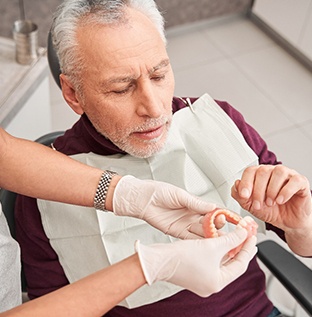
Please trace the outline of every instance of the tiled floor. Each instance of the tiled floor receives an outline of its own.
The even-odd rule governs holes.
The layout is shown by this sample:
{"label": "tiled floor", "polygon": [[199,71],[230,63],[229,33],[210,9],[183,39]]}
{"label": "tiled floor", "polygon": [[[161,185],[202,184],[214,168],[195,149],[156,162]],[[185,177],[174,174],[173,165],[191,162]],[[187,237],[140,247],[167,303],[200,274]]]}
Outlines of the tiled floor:
{"label": "tiled floor", "polygon": [[[228,18],[202,22],[186,26],[169,29],[167,33],[169,54],[175,74],[176,82],[176,95],[187,96],[198,96],[206,92],[216,99],[225,100],[241,111],[247,122],[257,129],[272,150],[284,164],[303,174],[312,182],[312,167],[311,163],[312,145],[312,74],[286,52],[278,46],[250,21],[242,16],[233,16]],[[78,118],[61,100],[59,89],[52,86],[53,119],[53,130],[66,128]]]}
{"label": "tiled floor", "polygon": [[[248,123],[255,127],[267,142],[270,148],[284,164],[293,168],[305,175],[312,182],[312,168],[311,164],[312,146],[312,74],[286,52],[278,46],[251,22],[243,16],[234,16],[228,18],[209,21],[168,30],[168,50],[176,77],[176,95],[185,96],[198,96],[204,93],[208,93],[214,98],[227,101],[241,111]],[[52,84],[53,131],[67,128],[78,118],[61,99],[60,90]],[[280,308],[286,301],[285,312],[294,302],[277,286],[273,285],[272,289],[276,301],[280,303]],[[298,307],[295,317],[307,316]]]}

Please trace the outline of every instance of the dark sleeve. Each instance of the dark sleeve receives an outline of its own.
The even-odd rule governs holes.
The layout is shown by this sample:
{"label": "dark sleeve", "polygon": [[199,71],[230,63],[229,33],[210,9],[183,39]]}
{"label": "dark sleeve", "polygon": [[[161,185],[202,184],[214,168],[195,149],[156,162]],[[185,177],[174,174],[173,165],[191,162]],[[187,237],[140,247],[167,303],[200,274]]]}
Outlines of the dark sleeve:
{"label": "dark sleeve", "polygon": [[281,162],[277,161],[276,155],[273,152],[269,151],[266,143],[261,137],[256,130],[249,125],[244,119],[243,115],[226,102],[222,101],[216,101],[219,105],[229,116],[234,122],[241,132],[245,140],[251,149],[255,152],[259,159],[259,164],[267,164],[274,165],[281,164]]}
{"label": "dark sleeve", "polygon": [[41,296],[68,284],[68,281],[60,264],[57,255],[51,246],[42,226],[41,218],[36,199],[35,199],[20,195],[17,198],[15,209],[16,233],[16,238],[20,245],[23,267],[27,283],[28,296],[32,299]]}

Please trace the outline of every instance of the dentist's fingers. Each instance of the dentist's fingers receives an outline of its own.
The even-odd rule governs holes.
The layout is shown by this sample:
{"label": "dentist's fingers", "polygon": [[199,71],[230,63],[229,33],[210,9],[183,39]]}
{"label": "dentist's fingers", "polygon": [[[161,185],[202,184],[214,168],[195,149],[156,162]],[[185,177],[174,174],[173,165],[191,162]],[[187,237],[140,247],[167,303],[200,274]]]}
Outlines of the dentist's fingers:
{"label": "dentist's fingers", "polygon": [[258,250],[256,245],[257,241],[256,235],[255,237],[254,235],[245,240],[243,246],[237,255],[230,261],[229,261],[224,264],[227,268],[228,269],[233,270],[233,272],[237,272],[237,270],[246,270],[250,261],[256,254]]}

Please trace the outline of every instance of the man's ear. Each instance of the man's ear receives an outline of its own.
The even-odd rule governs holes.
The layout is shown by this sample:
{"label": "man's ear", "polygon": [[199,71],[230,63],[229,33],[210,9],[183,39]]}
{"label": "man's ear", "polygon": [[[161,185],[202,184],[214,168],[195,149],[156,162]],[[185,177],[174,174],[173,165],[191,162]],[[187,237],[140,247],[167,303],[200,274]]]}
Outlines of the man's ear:
{"label": "man's ear", "polygon": [[62,74],[60,76],[60,81],[62,89],[63,96],[66,101],[68,104],[73,110],[73,111],[79,115],[81,115],[85,112],[81,106],[81,102],[77,96],[77,95],[76,91],[71,83],[68,79],[66,75]]}

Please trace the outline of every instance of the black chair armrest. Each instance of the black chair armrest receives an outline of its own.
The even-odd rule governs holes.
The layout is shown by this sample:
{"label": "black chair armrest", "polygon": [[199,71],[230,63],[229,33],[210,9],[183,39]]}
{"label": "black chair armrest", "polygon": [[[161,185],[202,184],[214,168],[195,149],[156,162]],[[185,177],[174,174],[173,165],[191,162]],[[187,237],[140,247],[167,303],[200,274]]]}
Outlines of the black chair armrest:
{"label": "black chair armrest", "polygon": [[312,317],[312,270],[310,269],[292,254],[286,250],[276,242],[270,240],[266,240],[258,244],[258,257],[271,272],[284,286],[289,292],[306,311]]}

